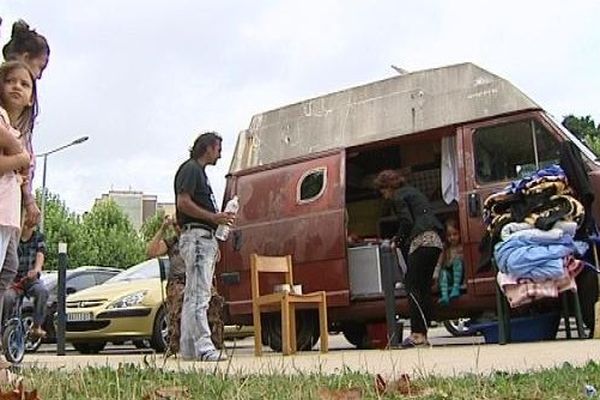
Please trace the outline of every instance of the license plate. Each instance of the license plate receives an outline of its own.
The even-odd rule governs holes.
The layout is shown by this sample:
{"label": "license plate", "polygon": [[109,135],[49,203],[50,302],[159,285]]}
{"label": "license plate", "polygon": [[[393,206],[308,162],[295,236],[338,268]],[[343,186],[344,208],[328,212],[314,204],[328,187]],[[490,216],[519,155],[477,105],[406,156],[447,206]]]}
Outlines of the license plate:
{"label": "license plate", "polygon": [[70,322],[81,322],[88,321],[92,320],[92,313],[90,312],[79,312],[75,313],[68,313],[67,316],[67,321]]}

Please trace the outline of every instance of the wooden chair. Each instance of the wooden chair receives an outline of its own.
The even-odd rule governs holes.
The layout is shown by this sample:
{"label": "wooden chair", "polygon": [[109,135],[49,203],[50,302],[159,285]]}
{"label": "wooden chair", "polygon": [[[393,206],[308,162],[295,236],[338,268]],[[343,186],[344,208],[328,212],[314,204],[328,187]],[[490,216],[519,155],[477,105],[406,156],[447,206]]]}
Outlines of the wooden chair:
{"label": "wooden chair", "polygon": [[255,356],[262,356],[262,344],[261,309],[267,307],[281,310],[282,353],[286,356],[297,351],[295,312],[297,305],[309,307],[317,307],[319,311],[320,335],[320,348],[323,353],[328,351],[328,329],[326,295],[326,291],[321,291],[303,294],[297,294],[289,292],[279,292],[260,295],[259,273],[263,272],[270,273],[285,273],[285,283],[293,287],[293,276],[292,259],[290,255],[284,256],[264,256],[251,254],[251,280],[255,349]]}

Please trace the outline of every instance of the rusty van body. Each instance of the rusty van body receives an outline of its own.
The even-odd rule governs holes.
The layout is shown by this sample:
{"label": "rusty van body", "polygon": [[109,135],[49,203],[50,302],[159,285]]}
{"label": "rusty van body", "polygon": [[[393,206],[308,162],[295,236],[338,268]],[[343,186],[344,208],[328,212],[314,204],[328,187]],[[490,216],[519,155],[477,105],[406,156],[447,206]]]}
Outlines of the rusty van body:
{"label": "rusty van body", "polygon": [[[560,141],[573,141],[583,156],[595,191],[600,185],[600,170],[593,153],[547,114],[542,108],[508,81],[470,63],[414,72],[303,101],[253,116],[249,128],[240,133],[227,180],[224,202],[237,193],[241,203],[236,226],[227,242],[222,244],[222,257],[216,272],[219,289],[227,301],[227,323],[248,324],[252,321],[249,256],[254,252],[267,255],[293,254],[294,280],[303,285],[303,291],[326,290],[329,321],[332,327],[343,332],[355,345],[360,345],[369,323],[384,320],[385,312],[376,242],[384,235],[380,212],[382,201],[372,186],[373,177],[382,169],[410,168],[410,182],[428,197],[441,220],[451,217],[459,221],[465,260],[464,294],[448,307],[438,307],[433,311],[438,320],[471,316],[495,309],[494,275],[490,272],[478,272],[479,247],[484,231],[481,206],[487,196],[518,177],[521,170],[533,169],[557,161]],[[299,346],[310,347],[316,340],[302,342],[303,338],[318,336],[317,322],[310,312],[298,315]],[[279,332],[278,317],[265,320],[263,341],[268,344]],[[397,311],[401,316],[408,316],[408,301],[401,292],[396,295]],[[272,290],[279,278],[265,279],[263,290]],[[349,235],[364,239],[359,246],[347,244]],[[597,290],[594,279],[590,290]]]}

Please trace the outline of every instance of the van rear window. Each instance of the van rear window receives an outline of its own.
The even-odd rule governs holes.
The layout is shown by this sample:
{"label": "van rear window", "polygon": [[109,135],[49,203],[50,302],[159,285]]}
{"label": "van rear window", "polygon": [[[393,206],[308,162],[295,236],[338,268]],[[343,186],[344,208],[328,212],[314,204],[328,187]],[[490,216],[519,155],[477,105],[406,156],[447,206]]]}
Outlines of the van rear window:
{"label": "van rear window", "polygon": [[480,128],[474,132],[475,167],[478,183],[488,183],[516,179],[524,177],[538,169],[559,162],[559,144],[557,139],[541,125],[533,120],[525,120]]}
{"label": "van rear window", "polygon": [[326,168],[320,168],[309,171],[302,176],[299,183],[298,198],[298,202],[301,203],[310,202],[315,200],[321,196],[326,186]]}

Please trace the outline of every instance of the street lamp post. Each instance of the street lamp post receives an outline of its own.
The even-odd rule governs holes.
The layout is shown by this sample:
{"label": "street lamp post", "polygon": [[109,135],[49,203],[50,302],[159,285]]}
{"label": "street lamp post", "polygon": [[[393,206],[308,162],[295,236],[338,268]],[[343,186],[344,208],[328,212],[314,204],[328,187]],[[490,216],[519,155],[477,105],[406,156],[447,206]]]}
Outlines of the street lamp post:
{"label": "street lamp post", "polygon": [[67,148],[74,145],[80,144],[88,140],[90,138],[87,136],[83,136],[65,145],[63,145],[49,151],[36,155],[36,157],[43,157],[43,164],[42,187],[41,212],[40,227],[40,231],[44,233],[45,203],[46,205],[46,175],[47,159],[48,155],[52,154]]}

